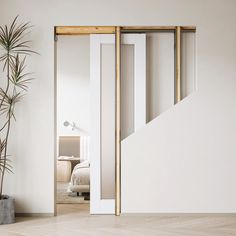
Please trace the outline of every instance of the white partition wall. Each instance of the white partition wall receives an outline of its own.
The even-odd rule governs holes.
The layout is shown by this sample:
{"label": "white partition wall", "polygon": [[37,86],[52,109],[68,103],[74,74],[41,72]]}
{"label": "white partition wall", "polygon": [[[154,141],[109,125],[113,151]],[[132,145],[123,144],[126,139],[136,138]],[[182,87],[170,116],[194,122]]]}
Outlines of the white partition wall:
{"label": "white partition wall", "polygon": [[[200,153],[208,148],[205,146],[207,134],[209,139],[211,131],[207,126],[213,121],[206,121],[203,116],[200,120],[194,120],[201,112],[201,108],[195,105],[199,99],[195,93],[187,98],[186,97],[196,90],[195,69],[195,33],[186,32],[182,34],[182,48],[181,85],[182,101],[174,106],[174,72],[175,68],[174,57],[174,33],[153,33],[147,35],[147,119],[148,123],[143,129],[122,141],[121,148],[121,213],[158,213],[215,212],[214,204],[217,203],[219,207],[221,203],[221,198],[217,188],[213,189],[209,188],[209,186],[217,185],[221,180],[220,168],[227,168],[221,162],[211,168],[212,162],[206,159],[211,159],[216,155],[213,141],[210,153]],[[196,125],[199,121],[202,126],[200,129]],[[213,178],[207,178],[209,173]],[[202,105],[207,102],[202,100]],[[211,104],[210,100],[206,104]],[[202,195],[207,192],[207,196]],[[209,123],[206,127],[205,123]],[[211,191],[215,191],[213,195]]]}

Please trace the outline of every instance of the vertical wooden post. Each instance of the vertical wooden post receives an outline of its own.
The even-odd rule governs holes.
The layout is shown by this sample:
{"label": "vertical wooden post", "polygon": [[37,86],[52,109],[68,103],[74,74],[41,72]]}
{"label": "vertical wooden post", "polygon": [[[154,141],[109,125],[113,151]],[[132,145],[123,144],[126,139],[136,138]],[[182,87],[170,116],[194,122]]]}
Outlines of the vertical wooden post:
{"label": "vertical wooden post", "polygon": [[121,141],[121,137],[120,110],[120,105],[121,101],[120,97],[121,75],[121,34],[120,27],[116,27],[115,41],[115,45],[116,65],[116,110],[115,108],[116,114],[116,121],[115,144],[115,174],[115,195],[116,193],[115,200],[115,216],[119,216],[121,212],[121,145],[120,147]]}
{"label": "vertical wooden post", "polygon": [[57,78],[57,45],[58,37],[56,33],[56,27],[54,27],[54,216],[57,216],[57,203],[56,205],[57,199],[57,181],[57,159],[58,155],[57,150],[57,105],[58,107],[57,100]]}
{"label": "vertical wooden post", "polygon": [[175,64],[176,62],[175,69],[175,103],[177,103],[181,101],[181,26],[177,26],[175,30]]}

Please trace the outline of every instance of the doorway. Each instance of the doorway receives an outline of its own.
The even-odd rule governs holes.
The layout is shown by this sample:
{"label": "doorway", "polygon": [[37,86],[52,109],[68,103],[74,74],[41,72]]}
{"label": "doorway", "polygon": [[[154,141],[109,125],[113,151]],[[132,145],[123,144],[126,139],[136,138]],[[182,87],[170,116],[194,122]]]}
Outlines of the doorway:
{"label": "doorway", "polygon": [[[86,204],[90,205],[90,214],[115,214],[115,104],[116,100],[115,95],[115,35],[100,35],[93,34],[89,35],[69,37],[57,37],[57,158],[56,201],[59,207],[62,204],[71,204],[69,208],[73,209],[72,204]],[[131,35],[127,34],[122,36],[121,48],[123,57],[123,65],[122,78],[129,77],[123,80],[122,87],[126,88],[123,94],[122,102],[125,110],[135,104],[130,113],[126,112],[123,113],[122,120],[131,122],[122,122],[122,138],[124,138],[146,123],[146,112],[144,102],[146,94],[145,82],[146,78],[146,60],[145,56],[146,50],[146,39],[144,34]],[[125,81],[129,81],[128,85]]]}
{"label": "doorway", "polygon": [[57,103],[57,132],[56,143],[57,147],[56,170],[56,200],[57,208],[62,209],[86,209],[89,213],[90,195],[90,121],[90,79],[89,75],[90,71],[89,64],[89,36],[82,36],[78,37],[58,37],[57,44]]}

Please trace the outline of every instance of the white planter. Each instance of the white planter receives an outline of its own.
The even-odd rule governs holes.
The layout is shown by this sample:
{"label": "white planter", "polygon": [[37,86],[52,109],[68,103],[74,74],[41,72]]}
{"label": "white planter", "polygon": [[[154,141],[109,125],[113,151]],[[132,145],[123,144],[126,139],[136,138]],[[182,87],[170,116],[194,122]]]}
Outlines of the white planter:
{"label": "white planter", "polygon": [[15,204],[14,199],[10,197],[5,195],[5,199],[0,200],[0,225],[4,224],[8,224],[15,223]]}

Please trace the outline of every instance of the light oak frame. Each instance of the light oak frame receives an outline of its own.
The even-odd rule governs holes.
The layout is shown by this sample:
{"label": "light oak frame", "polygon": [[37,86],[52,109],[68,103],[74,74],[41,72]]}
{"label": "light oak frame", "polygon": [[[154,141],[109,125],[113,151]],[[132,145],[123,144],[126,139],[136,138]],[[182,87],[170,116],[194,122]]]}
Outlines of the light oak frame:
{"label": "light oak frame", "polygon": [[116,185],[115,190],[116,190],[115,197],[115,215],[119,216],[121,212],[121,143],[120,126],[121,128],[120,119],[121,112],[120,101],[121,91],[120,87],[121,79],[121,34],[124,33],[139,33],[162,32],[175,32],[175,103],[181,102],[181,32],[196,32],[196,26],[55,26],[54,31],[55,40],[56,42],[57,36],[74,35],[104,34],[115,34],[115,39],[116,75],[116,100],[115,107],[116,115],[116,131],[115,138],[116,136],[115,151],[115,174],[116,178],[115,181]]}

